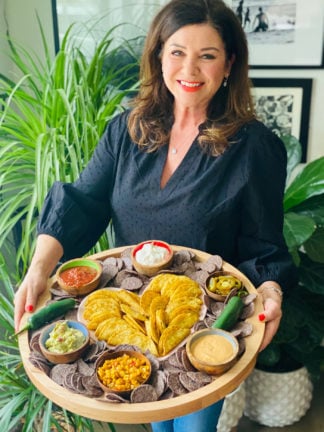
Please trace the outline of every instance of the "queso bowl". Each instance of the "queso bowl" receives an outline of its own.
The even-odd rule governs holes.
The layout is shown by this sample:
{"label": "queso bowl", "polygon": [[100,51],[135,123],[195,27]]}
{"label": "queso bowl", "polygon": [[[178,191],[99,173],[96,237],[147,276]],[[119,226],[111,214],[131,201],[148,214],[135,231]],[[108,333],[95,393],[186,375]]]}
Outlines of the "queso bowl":
{"label": "queso bowl", "polygon": [[236,338],[230,333],[220,329],[206,328],[192,334],[189,338],[186,345],[186,351],[190,362],[197,370],[205,372],[211,375],[221,375],[232,367],[237,360],[239,350],[239,346]]}
{"label": "queso bowl", "polygon": [[[138,273],[143,274],[150,277],[156,275],[160,271],[170,267],[173,259],[173,251],[171,247],[168,243],[158,240],[148,240],[138,244],[132,249],[131,254],[131,258],[133,266]],[[166,251],[165,255],[162,259],[157,262],[153,264],[148,264],[138,261],[137,257],[137,253],[142,251],[144,246],[146,249],[151,248],[151,252],[153,255],[155,248],[162,248]]]}
{"label": "queso bowl", "polygon": [[[95,260],[83,258],[77,258],[63,263],[58,269],[56,273],[56,280],[61,288],[68,293],[74,296],[80,296],[85,295],[93,291],[99,285],[100,279],[103,269],[101,262]],[[70,272],[69,276],[66,272]]]}

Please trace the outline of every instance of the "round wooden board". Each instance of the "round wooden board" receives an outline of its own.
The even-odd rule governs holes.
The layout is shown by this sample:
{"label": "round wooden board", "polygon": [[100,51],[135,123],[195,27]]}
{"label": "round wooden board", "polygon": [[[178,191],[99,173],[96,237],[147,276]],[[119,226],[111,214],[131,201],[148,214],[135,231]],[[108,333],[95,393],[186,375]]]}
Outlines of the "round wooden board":
{"label": "round wooden board", "polygon": [[[24,332],[18,338],[19,347],[24,367],[29,378],[41,393],[58,405],[76,414],[96,420],[109,422],[135,424],[155,422],[177,417],[202,409],[223,398],[241,384],[252,371],[255,365],[257,354],[263,338],[265,324],[258,321],[258,315],[263,309],[261,299],[258,295],[255,301],[255,311],[252,317],[247,319],[253,326],[253,333],[246,338],[246,348],[245,352],[235,365],[226,373],[218,377],[210,384],[195,391],[170,399],[148,403],[126,404],[115,404],[73,393],[55,383],[43,372],[32,365],[28,359],[30,353],[28,333]],[[242,273],[228,263],[224,262],[223,268],[236,274],[242,278],[249,293],[256,293],[254,286]],[[91,258],[102,260],[110,256],[118,257],[125,247],[108,250],[94,255]],[[191,248],[198,260],[205,261],[211,255]],[[40,297],[37,309],[41,308],[50,297],[49,289]],[[25,324],[29,314],[24,314],[21,325]],[[176,250],[184,249],[178,246],[171,246]],[[50,280],[48,286],[52,285]]]}

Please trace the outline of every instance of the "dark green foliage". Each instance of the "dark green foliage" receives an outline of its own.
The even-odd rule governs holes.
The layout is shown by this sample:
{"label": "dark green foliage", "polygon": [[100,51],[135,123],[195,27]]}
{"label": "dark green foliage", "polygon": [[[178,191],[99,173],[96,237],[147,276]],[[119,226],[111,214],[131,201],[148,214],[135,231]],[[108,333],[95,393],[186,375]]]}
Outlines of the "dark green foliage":
{"label": "dark green foliage", "polygon": [[288,153],[288,182],[285,193],[284,200],[285,217],[284,226],[284,234],[290,252],[299,271],[299,283],[291,292],[284,296],[283,305],[283,315],[279,330],[270,346],[258,356],[258,367],[269,370],[279,371],[285,369],[293,369],[297,364],[306,366],[314,379],[319,378],[323,362],[324,347],[320,345],[324,337],[324,310],[323,306],[324,296],[324,156],[301,167],[298,174],[293,178],[293,170],[300,164],[301,154],[301,148],[299,142],[293,137],[283,137]]}

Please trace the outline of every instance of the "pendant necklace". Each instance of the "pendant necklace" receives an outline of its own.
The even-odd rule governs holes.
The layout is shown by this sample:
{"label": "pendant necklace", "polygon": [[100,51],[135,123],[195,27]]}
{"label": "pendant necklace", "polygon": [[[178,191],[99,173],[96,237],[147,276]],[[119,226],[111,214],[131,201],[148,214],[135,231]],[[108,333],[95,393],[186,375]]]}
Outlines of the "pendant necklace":
{"label": "pendant necklace", "polygon": [[193,130],[188,133],[188,131],[184,136],[182,133],[181,139],[181,143],[178,142],[178,146],[171,147],[170,151],[171,155],[177,155],[179,151],[180,150],[187,144],[190,139],[190,145],[197,134],[197,130]]}
{"label": "pendant necklace", "polygon": [[183,142],[181,143],[176,147],[177,146],[171,147],[170,151],[171,155],[177,155],[179,151],[179,149],[180,151],[183,145]]}

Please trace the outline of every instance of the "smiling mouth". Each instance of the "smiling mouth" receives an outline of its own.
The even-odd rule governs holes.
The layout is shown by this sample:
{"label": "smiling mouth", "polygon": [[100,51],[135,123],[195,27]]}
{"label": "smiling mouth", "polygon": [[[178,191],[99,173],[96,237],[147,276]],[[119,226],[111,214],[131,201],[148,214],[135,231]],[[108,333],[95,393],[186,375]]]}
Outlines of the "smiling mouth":
{"label": "smiling mouth", "polygon": [[191,89],[195,89],[200,88],[203,84],[204,83],[198,82],[190,82],[182,80],[177,81],[183,86]]}

